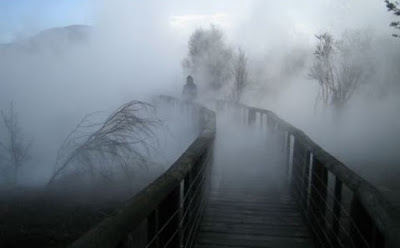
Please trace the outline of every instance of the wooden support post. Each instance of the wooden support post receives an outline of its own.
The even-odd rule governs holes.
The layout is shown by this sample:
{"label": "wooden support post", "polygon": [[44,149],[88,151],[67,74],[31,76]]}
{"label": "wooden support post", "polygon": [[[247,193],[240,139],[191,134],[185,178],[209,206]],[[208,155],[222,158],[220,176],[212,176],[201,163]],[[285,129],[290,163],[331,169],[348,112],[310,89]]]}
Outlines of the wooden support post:
{"label": "wooden support post", "polygon": [[147,239],[148,241],[146,242],[151,242],[155,236],[156,238],[153,242],[150,247],[153,248],[158,248],[160,247],[159,243],[159,239],[160,238],[156,237],[158,231],[159,229],[159,218],[158,209],[155,209],[148,217],[147,221],[148,223]]}
{"label": "wooden support post", "polygon": [[267,126],[269,130],[273,130],[275,125],[275,122],[270,115],[267,117]]}
{"label": "wooden support post", "polygon": [[248,112],[247,108],[243,108],[245,107],[241,108],[242,116],[242,122],[245,127],[247,124],[248,119],[247,118],[247,110]]}
{"label": "wooden support post", "polygon": [[184,225],[184,215],[186,208],[185,209],[185,204],[183,200],[185,196],[185,179],[184,179],[180,182],[179,191],[179,205],[180,209],[179,216],[179,221],[180,222],[182,222],[182,226],[179,222],[179,226],[180,225],[179,230],[179,235],[178,233],[179,239],[179,247],[182,247],[182,244],[184,244],[184,233],[182,228]]}
{"label": "wooden support post", "polygon": [[304,168],[307,162],[306,161],[306,151],[304,145],[295,137],[293,149],[292,175],[292,180],[291,178],[292,183],[291,188],[292,192],[294,192],[300,206],[302,205],[302,202],[305,194],[304,189]]}
{"label": "wooden support post", "polygon": [[332,230],[333,234],[331,238],[332,242],[334,245],[338,245],[338,241],[339,233],[339,228],[341,224],[340,222],[341,214],[342,194],[342,182],[336,176],[335,180],[334,197],[333,207],[332,226]]}
{"label": "wooden support post", "polygon": [[[161,247],[180,247],[179,240],[179,234],[174,234],[179,227],[180,218],[179,220],[180,215],[174,213],[179,209],[180,205],[180,189],[179,184],[161,203],[159,206],[159,222],[160,228],[166,224],[165,228],[159,233],[160,237],[160,241]],[[172,216],[175,214],[174,218]],[[172,238],[173,234],[175,236]]]}
{"label": "wooden support post", "polygon": [[184,227],[183,240],[183,244],[186,244],[190,238],[189,232],[191,228],[187,228],[185,227],[190,226],[192,225],[194,221],[194,217],[193,212],[191,206],[189,206],[189,204],[193,196],[194,192],[193,188],[190,188],[191,183],[192,185],[193,180],[195,177],[195,175],[193,175],[193,170],[191,170],[187,175],[184,180],[184,191],[185,199],[183,203],[184,207],[183,208],[188,211],[185,218],[183,226]]}
{"label": "wooden support post", "polygon": [[248,125],[251,126],[255,124],[256,116],[256,112],[255,110],[250,108],[248,111]]}
{"label": "wooden support post", "polygon": [[327,187],[328,175],[327,170],[319,160],[313,155],[313,162],[311,180],[311,192],[310,199],[309,216],[310,222],[313,226],[316,233],[314,234],[318,236],[318,241],[322,243],[317,247],[326,247],[329,243],[329,238],[327,237],[326,218],[326,209]]}
{"label": "wooden support post", "polygon": [[310,151],[306,151],[305,154],[306,154],[305,161],[304,169],[303,174],[303,182],[304,180],[303,187],[303,200],[302,198],[303,209],[305,209],[305,211],[308,207],[308,199],[310,194],[309,189],[309,182],[310,164],[311,155]]}
{"label": "wooden support post", "polygon": [[287,133],[286,140],[286,162],[285,160],[286,172],[286,173],[289,178],[290,168],[290,155],[291,139],[291,135],[288,131]]}
{"label": "wooden support post", "polygon": [[297,197],[300,192],[299,191],[297,188],[297,168],[295,153],[297,148],[297,144],[296,139],[295,137],[294,140],[292,148],[292,159],[290,181],[290,190],[294,197]]}
{"label": "wooden support post", "polygon": [[257,110],[257,115],[256,115],[258,118],[259,119],[258,124],[258,129],[262,131],[263,127],[263,113],[258,111]]}
{"label": "wooden support post", "polygon": [[350,216],[352,220],[350,231],[350,235],[353,242],[357,247],[370,247],[372,242],[372,235],[373,223],[371,218],[359,200],[356,194],[353,194],[353,198],[351,204],[351,209]]}
{"label": "wooden support post", "polygon": [[371,248],[375,248],[386,247],[385,244],[385,239],[384,235],[380,232],[376,225],[373,226],[372,235],[372,243]]}

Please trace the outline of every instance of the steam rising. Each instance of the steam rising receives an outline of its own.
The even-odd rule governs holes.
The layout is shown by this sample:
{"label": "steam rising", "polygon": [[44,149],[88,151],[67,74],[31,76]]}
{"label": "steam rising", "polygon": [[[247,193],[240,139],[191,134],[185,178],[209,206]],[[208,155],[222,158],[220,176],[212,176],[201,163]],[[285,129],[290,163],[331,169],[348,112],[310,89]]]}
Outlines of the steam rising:
{"label": "steam rising", "polygon": [[[272,110],[303,130],[330,152],[380,186],[390,176],[384,171],[395,170],[391,175],[399,175],[397,165],[400,160],[397,150],[400,145],[399,83],[400,41],[391,37],[392,32],[389,25],[393,18],[386,10],[383,1],[363,0],[319,1],[315,0],[282,2],[254,0],[248,1],[172,1],[119,1],[88,2],[92,17],[91,26],[84,25],[60,27],[41,32],[33,36],[26,35],[0,47],[0,106],[4,109],[12,100],[24,131],[33,137],[32,158],[21,174],[21,182],[26,184],[43,183],[48,177],[57,149],[73,126],[85,115],[97,111],[110,112],[123,103],[133,99],[147,101],[153,96],[160,93],[179,96],[186,76],[180,64],[188,52],[187,41],[196,28],[210,28],[210,24],[214,24],[222,30],[230,47],[242,47],[247,54],[249,71],[248,76],[249,84],[243,95],[243,103]],[[318,89],[317,83],[307,76],[313,61],[313,54],[317,40],[314,35],[328,31],[339,40],[349,29],[367,33],[371,38],[371,47],[364,52],[363,60],[369,60],[373,67],[372,74],[349,101],[340,121],[334,120],[330,108],[324,109],[314,107]],[[201,93],[207,87],[195,78]],[[223,91],[218,96],[226,96]]]}

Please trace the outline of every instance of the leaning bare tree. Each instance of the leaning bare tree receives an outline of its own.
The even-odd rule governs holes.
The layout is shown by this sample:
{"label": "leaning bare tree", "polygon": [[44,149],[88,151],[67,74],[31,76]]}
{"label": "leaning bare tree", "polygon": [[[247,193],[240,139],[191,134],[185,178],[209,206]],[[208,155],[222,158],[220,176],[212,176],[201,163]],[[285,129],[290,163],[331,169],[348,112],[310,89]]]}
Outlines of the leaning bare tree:
{"label": "leaning bare tree", "polygon": [[328,33],[325,33],[321,35],[317,35],[318,42],[314,54],[315,58],[314,63],[311,67],[309,73],[310,78],[317,80],[319,85],[319,92],[315,103],[322,102],[324,106],[332,105],[336,113],[340,113],[343,109],[343,108],[359,87],[363,80],[364,64],[357,54],[364,52],[363,50],[365,45],[361,39],[349,39],[350,36],[343,40],[339,41],[335,41],[332,35]]}
{"label": "leaning bare tree", "polygon": [[[121,174],[130,178],[133,168],[137,165],[144,165],[146,161],[146,156],[151,148],[154,136],[153,128],[157,125],[157,121],[153,118],[148,118],[139,116],[142,114],[151,112],[152,106],[146,103],[137,101],[131,101],[121,106],[114,112],[102,123],[93,121],[95,114],[91,114],[84,117],[78,125],[71,132],[64,141],[58,152],[55,165],[55,170],[47,184],[50,185],[66,174],[86,174],[93,178],[100,178],[106,180],[112,180],[116,169]],[[89,134],[86,129],[92,130]]]}
{"label": "leaning bare tree", "polygon": [[16,113],[14,109],[13,103],[11,103],[8,112],[1,111],[1,117],[5,128],[6,142],[3,143],[0,141],[1,154],[3,154],[2,159],[3,168],[9,173],[5,173],[11,176],[10,177],[12,184],[17,184],[18,180],[18,172],[20,168],[26,162],[30,159],[30,152],[31,142],[26,141],[26,139],[18,122],[18,118]]}
{"label": "leaning bare tree", "polygon": [[239,47],[233,58],[233,64],[232,69],[234,82],[233,87],[233,100],[236,102],[240,102],[243,92],[245,88],[248,84],[248,71],[247,60],[248,60],[244,50],[240,47]]}

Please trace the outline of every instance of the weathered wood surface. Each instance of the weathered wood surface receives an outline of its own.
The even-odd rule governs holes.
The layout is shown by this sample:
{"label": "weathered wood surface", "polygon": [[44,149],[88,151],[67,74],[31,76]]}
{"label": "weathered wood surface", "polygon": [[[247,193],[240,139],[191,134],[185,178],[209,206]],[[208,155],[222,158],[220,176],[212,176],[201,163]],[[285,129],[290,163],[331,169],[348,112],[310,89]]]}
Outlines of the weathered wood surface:
{"label": "weathered wood surface", "polygon": [[[397,190],[390,192],[382,192],[382,189],[378,189],[334,157],[313,141],[302,131],[280,118],[274,113],[268,110],[248,106],[241,104],[234,104],[236,108],[247,110],[250,112],[267,115],[269,120],[281,130],[289,132],[297,140],[305,146],[308,152],[312,153],[313,157],[317,158],[324,167],[354,193],[354,197],[358,199],[372,220],[373,226],[376,226],[377,230],[384,236],[385,247],[395,248],[400,247],[400,202]],[[218,105],[229,105],[229,102],[222,102]]]}
{"label": "weathered wood surface", "polygon": [[309,231],[307,230],[300,213],[292,198],[286,192],[274,192],[270,191],[266,188],[262,190],[262,184],[258,184],[255,188],[248,187],[240,191],[235,190],[231,191],[226,188],[215,191],[211,193],[204,217],[201,224],[196,247],[288,247],[294,248],[301,247],[313,247]]}
{"label": "weathered wood surface", "polygon": [[[213,177],[208,203],[201,223],[195,248],[223,248],[227,247],[244,248],[262,247],[297,248],[314,247],[311,236],[302,218],[300,211],[289,193],[285,180],[285,160],[276,144],[272,147],[265,143],[266,132],[257,137],[247,134],[248,140],[238,137],[242,141],[238,142],[232,140],[226,141],[217,137],[225,137],[230,134],[217,134],[216,150]],[[267,137],[272,144],[274,137]]]}

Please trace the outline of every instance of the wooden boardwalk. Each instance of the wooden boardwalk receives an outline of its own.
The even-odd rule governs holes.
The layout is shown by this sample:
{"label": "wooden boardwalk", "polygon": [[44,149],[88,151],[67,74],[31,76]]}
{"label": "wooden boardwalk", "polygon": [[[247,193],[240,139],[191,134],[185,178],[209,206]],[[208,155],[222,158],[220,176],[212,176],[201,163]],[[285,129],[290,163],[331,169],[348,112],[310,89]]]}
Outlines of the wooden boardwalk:
{"label": "wooden boardwalk", "polygon": [[[379,190],[352,171],[313,141],[300,130],[281,119],[271,111],[220,101],[218,105],[220,109],[227,109],[226,113],[220,111],[217,116],[210,110],[198,105],[193,110],[198,111],[200,123],[204,123],[202,131],[187,151],[160,177],[126,203],[124,207],[92,229],[72,244],[75,248],[124,247],[153,247],[242,248],[273,247],[282,248],[329,247],[379,247],[396,248],[400,247],[400,232],[396,228],[400,222],[397,206],[387,200]],[[167,96],[160,96],[161,101],[176,108],[187,108],[188,104]],[[300,203],[305,212],[310,229],[307,229],[296,203]],[[297,192],[302,196],[295,201],[289,193],[288,184],[292,185],[289,192]],[[310,238],[312,229],[314,239]]]}
{"label": "wooden boardwalk", "polygon": [[[308,230],[294,201],[288,192],[284,178],[284,169],[281,157],[275,155],[280,151],[257,145],[258,149],[244,142],[241,147],[230,147],[226,149],[230,154],[230,159],[227,161],[223,149],[230,144],[221,144],[217,144],[221,154],[221,160],[217,156],[214,167],[212,187],[204,217],[200,225],[200,231],[197,237],[196,248],[239,248],[272,247],[283,248],[288,247],[293,248],[314,247]],[[267,157],[267,163],[246,163],[246,161],[261,161]],[[243,153],[234,153],[236,149],[249,155],[245,157],[234,155]]]}
{"label": "wooden boardwalk", "polygon": [[209,200],[203,220],[200,227],[200,232],[197,239],[197,248],[204,248],[241,247],[245,248],[256,247],[289,247],[293,248],[308,247],[313,247],[310,235],[294,202],[288,195],[264,194],[261,191],[257,192],[235,192],[231,194],[223,193],[220,191],[212,194]]}

